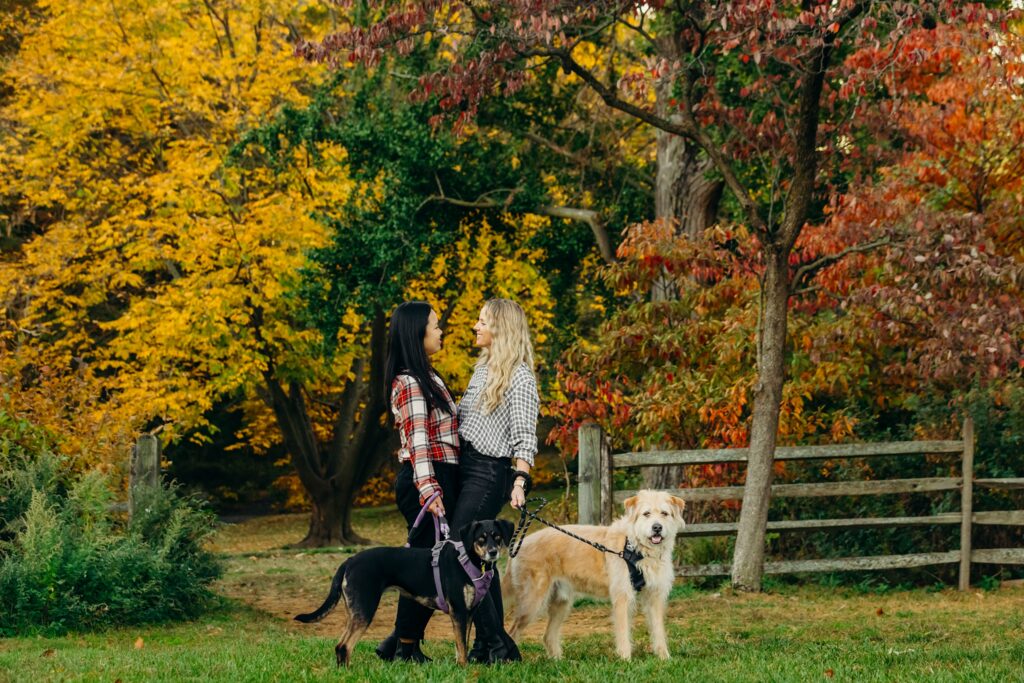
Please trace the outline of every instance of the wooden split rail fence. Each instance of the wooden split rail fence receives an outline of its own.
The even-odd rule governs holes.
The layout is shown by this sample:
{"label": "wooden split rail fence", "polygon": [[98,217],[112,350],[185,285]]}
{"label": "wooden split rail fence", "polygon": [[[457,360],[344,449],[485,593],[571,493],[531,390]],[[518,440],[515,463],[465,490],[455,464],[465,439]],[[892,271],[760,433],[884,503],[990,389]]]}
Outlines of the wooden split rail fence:
{"label": "wooden split rail fence", "polygon": [[[973,549],[971,541],[973,525],[1024,525],[1024,510],[1002,511],[974,511],[973,488],[1024,489],[1024,478],[974,479],[974,424],[968,419],[963,425],[961,440],[923,441],[784,447],[776,448],[775,460],[814,460],[892,456],[922,456],[932,454],[959,454],[962,466],[960,477],[935,477],[865,481],[778,484],[771,487],[772,498],[852,496],[960,490],[961,511],[924,516],[768,521],[766,532],[816,531],[925,525],[960,525],[960,547],[943,552],[765,562],[764,574],[905,568],[959,563],[959,589],[969,588],[971,563],[1024,564],[1024,548]],[[590,423],[579,429],[578,497],[579,521],[584,524],[608,524],[613,517],[613,507],[637,492],[629,490],[613,490],[612,470],[631,467],[744,463],[747,459],[747,449],[660,451],[611,454],[601,428]],[[742,485],[670,490],[686,501],[715,501],[743,499]],[[680,535],[684,537],[731,535],[736,533],[737,523],[689,523]],[[679,577],[730,575],[730,564],[686,565],[676,569]]]}

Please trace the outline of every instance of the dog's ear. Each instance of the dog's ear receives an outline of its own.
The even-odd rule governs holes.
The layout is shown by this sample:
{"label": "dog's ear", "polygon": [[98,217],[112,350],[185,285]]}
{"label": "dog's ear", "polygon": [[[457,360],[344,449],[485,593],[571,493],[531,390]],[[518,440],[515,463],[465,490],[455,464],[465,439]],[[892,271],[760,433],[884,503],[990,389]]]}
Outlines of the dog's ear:
{"label": "dog's ear", "polygon": [[515,525],[509,521],[500,519],[496,519],[495,524],[506,546],[510,544],[515,531]]}
{"label": "dog's ear", "polygon": [[459,538],[465,547],[469,547],[472,543],[473,539],[475,536],[480,523],[479,521],[471,521],[462,527],[459,531]]}
{"label": "dog's ear", "polygon": [[684,520],[683,514],[685,509],[686,503],[684,499],[674,496],[670,496],[670,502],[673,506],[676,513],[680,520]]}
{"label": "dog's ear", "polygon": [[633,496],[626,499],[623,503],[626,514],[630,514],[634,512],[634,508],[638,502],[638,496]]}

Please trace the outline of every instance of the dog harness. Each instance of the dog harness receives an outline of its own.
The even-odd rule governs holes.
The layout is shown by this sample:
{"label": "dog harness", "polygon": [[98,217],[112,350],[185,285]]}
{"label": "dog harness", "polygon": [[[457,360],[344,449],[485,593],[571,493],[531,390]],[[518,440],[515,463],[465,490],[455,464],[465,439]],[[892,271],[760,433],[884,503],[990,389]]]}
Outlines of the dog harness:
{"label": "dog harness", "polygon": [[437,595],[436,599],[437,609],[445,613],[449,613],[449,607],[444,597],[440,578],[439,557],[445,545],[451,544],[458,554],[459,562],[469,577],[474,587],[474,594],[469,606],[470,610],[477,606],[488,592],[493,578],[493,568],[482,572],[471,562],[466,551],[463,543],[446,538],[435,543],[432,549],[432,567]]}
{"label": "dog harness", "polygon": [[636,592],[640,592],[646,584],[644,576],[638,564],[643,558],[643,556],[638,549],[634,547],[627,537],[623,551],[620,555],[627,565],[629,571],[631,584],[633,588]]}
{"label": "dog harness", "polygon": [[[435,543],[431,549],[432,557],[431,562],[436,592],[436,609],[449,614],[449,606],[444,596],[441,580],[439,562],[440,555],[446,545],[451,544],[458,554],[459,563],[470,579],[474,588],[474,595],[469,605],[470,609],[476,607],[488,592],[494,575],[493,568],[482,572],[471,561],[463,543],[450,539],[450,528],[444,516],[434,516]],[[409,538],[404,547],[410,547],[411,536],[422,520],[430,504],[439,496],[441,492],[435,492],[424,504],[410,529]]]}

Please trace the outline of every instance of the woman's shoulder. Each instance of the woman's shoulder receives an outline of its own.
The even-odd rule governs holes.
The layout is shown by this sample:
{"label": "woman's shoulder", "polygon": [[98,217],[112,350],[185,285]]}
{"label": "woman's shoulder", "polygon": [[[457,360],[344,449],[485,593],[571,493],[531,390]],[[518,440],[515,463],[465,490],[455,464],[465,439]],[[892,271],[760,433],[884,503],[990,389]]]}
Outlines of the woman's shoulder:
{"label": "woman's shoulder", "polygon": [[513,380],[536,384],[536,376],[534,370],[524,361],[515,368],[512,374]]}
{"label": "woman's shoulder", "polygon": [[394,378],[392,382],[392,391],[397,391],[406,388],[419,388],[418,382],[414,376],[406,372],[399,372]]}

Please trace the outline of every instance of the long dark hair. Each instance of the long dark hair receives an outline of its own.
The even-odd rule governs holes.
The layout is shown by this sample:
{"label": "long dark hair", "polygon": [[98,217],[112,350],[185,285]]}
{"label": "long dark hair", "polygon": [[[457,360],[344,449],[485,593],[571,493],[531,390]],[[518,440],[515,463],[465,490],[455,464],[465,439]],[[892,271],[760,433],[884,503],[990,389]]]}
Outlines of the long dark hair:
{"label": "long dark hair", "polygon": [[449,399],[431,377],[433,371],[424,348],[424,339],[432,307],[424,302],[412,301],[400,304],[392,314],[389,327],[385,373],[385,395],[390,397],[394,380],[399,374],[408,374],[416,380],[427,403],[428,413],[438,408],[450,414]]}

